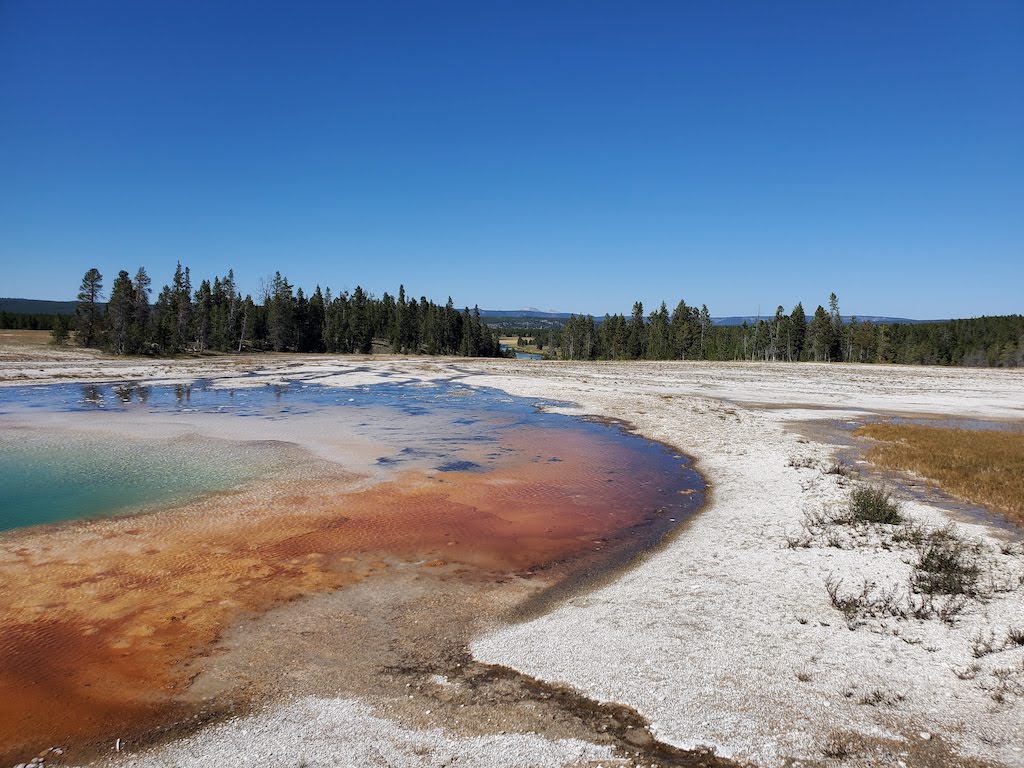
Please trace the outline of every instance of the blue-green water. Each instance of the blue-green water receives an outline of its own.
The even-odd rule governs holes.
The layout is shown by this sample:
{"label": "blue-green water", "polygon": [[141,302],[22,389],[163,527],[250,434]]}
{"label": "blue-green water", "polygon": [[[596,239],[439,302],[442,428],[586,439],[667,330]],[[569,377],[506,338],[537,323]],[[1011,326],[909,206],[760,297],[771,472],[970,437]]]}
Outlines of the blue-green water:
{"label": "blue-green water", "polygon": [[[54,415],[67,414],[67,425],[84,418],[93,426],[124,416],[138,422],[156,415],[166,424],[178,417],[189,424],[208,417],[272,422],[252,431],[275,441],[328,435],[349,430],[371,441],[380,450],[375,465],[388,471],[414,467],[433,471],[487,471],[499,465],[508,450],[501,441],[506,431],[537,426],[569,430],[598,444],[619,443],[618,466],[608,468],[609,480],[659,466],[665,474],[658,505],[670,513],[666,519],[681,519],[698,506],[700,495],[682,496],[673,489],[703,489],[701,477],[671,450],[615,428],[537,409],[537,401],[509,396],[503,392],[451,382],[388,382],[370,385],[328,386],[298,376],[273,385],[228,389],[200,380],[190,385],[66,384],[0,388],[0,530],[129,511],[182,501],[281,471],[294,458],[281,443],[187,438],[169,439],[118,438],[117,432],[63,431],[64,419],[56,427]],[[538,445],[536,461],[559,461]],[[35,422],[32,414],[47,414],[40,429],[24,427]]]}
{"label": "blue-green water", "polygon": [[140,508],[187,500],[207,492],[228,488],[260,475],[274,461],[270,449],[256,446],[228,451],[219,445],[194,441],[105,439],[89,436],[58,440],[52,437],[5,435],[0,440],[0,530],[135,510]]}
{"label": "blue-green water", "polygon": [[[543,359],[542,355],[534,353],[528,353],[516,351],[515,350],[514,355],[516,359],[539,360]],[[500,345],[502,350],[507,352],[510,348],[505,345]]]}

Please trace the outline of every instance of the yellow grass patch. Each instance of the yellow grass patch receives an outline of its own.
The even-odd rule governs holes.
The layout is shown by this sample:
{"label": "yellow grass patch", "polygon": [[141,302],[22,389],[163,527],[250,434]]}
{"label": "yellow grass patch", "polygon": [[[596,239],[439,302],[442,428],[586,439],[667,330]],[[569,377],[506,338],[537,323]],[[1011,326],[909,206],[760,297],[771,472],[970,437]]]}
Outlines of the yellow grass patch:
{"label": "yellow grass patch", "polygon": [[880,441],[867,452],[867,459],[885,469],[910,471],[935,482],[944,490],[962,499],[996,508],[1018,523],[1024,523],[1024,434],[1019,433],[941,428],[915,425],[882,423],[863,426],[854,434]]}
{"label": "yellow grass patch", "polygon": [[44,330],[6,330],[0,330],[0,345],[24,347],[38,347],[47,345],[51,339],[50,331]]}

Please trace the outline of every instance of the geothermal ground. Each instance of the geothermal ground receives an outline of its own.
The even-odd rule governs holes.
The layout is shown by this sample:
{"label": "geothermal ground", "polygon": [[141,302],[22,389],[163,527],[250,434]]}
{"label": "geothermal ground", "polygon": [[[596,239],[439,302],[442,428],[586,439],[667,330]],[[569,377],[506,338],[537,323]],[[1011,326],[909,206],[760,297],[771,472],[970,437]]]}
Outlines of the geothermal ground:
{"label": "geothermal ground", "polygon": [[[393,578],[293,598],[269,610],[239,615],[189,671],[191,701],[211,703],[155,740],[114,753],[112,743],[89,759],[114,766],[165,766],[206,763],[323,765],[711,765],[708,751],[743,765],[1024,765],[1024,646],[1007,640],[1024,627],[1024,558],[1019,531],[996,514],[950,500],[914,478],[888,476],[905,516],[929,531],[951,523],[983,564],[983,589],[962,604],[906,615],[915,546],[882,528],[830,526],[822,521],[845,504],[851,489],[878,476],[856,457],[863,448],[848,427],[881,416],[954,417],[1024,424],[1024,372],[809,364],[589,363],[265,356],[165,362],[115,361],[68,352],[36,353],[0,347],[0,376],[6,384],[122,380],[160,382],[246,377],[252,386],[302,374],[352,372],[371,384],[377,375],[455,381],[560,403],[569,411],[629,422],[638,433],[692,456],[711,488],[704,508],[653,551],[603,580],[537,603],[545,578],[480,579],[442,564],[429,568],[391,568]],[[241,677],[250,681],[233,708],[220,694]],[[860,594],[868,610],[840,612]],[[64,757],[48,751],[47,763]]]}

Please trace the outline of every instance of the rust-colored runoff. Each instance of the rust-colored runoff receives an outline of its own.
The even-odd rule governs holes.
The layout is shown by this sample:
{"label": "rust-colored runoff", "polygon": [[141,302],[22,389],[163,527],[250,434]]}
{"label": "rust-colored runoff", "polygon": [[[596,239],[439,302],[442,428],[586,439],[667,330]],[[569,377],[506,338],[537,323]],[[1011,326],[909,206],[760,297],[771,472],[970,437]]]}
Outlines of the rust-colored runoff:
{"label": "rust-colored runoff", "polygon": [[0,541],[0,760],[17,761],[53,745],[112,743],[114,738],[129,739],[188,714],[187,692],[192,665],[234,620],[299,596],[342,587],[388,570],[387,562],[425,568],[455,562],[475,574],[525,573],[576,558],[614,557],[616,536],[634,536],[638,526],[664,517],[665,498],[684,498],[664,469],[679,464],[666,453],[665,461],[645,465],[615,440],[600,441],[567,431],[523,428],[502,437],[511,457],[489,472],[405,472],[384,483],[354,490],[353,478],[329,471],[315,480],[271,479],[160,512],[7,533]]}

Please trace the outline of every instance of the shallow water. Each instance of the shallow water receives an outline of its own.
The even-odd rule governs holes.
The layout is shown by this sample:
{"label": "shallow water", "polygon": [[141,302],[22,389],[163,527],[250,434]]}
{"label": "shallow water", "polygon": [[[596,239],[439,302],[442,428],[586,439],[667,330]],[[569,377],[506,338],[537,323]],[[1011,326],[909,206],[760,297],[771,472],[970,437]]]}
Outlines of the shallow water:
{"label": "shallow water", "polygon": [[[0,760],[21,757],[24,749],[141,733],[177,718],[188,706],[177,694],[188,689],[188,665],[241,616],[257,614],[284,601],[384,576],[388,568],[449,569],[453,575],[487,582],[542,573],[550,585],[598,578],[659,541],[702,503],[703,483],[684,456],[615,426],[538,410],[538,402],[461,384],[409,381],[342,388],[294,379],[284,383],[232,389],[203,381],[189,386],[55,385],[0,390],[0,505],[8,531],[0,534],[0,711]],[[95,517],[81,526],[35,524],[84,516]],[[127,518],[118,513],[159,508],[160,512]]]}
{"label": "shallow water", "polygon": [[182,502],[201,494],[233,487],[273,470],[278,461],[277,451],[250,443],[243,451],[226,449],[216,443],[175,440],[115,441],[87,435],[5,434],[0,437],[0,530],[138,510],[145,507]]}
{"label": "shallow water", "polygon": [[[515,351],[514,354],[515,359],[528,360],[540,360],[544,358],[541,354]],[[506,353],[510,348],[505,345],[501,345],[501,347]]]}
{"label": "shallow water", "polygon": [[[0,425],[12,418],[20,429],[5,428],[0,437],[0,529],[134,510],[142,506],[179,501],[210,491],[228,488],[274,471],[276,456],[269,439],[300,443],[349,468],[390,480],[398,471],[412,469],[429,472],[492,472],[536,447],[530,461],[559,462],[557,434],[576,440],[590,440],[617,477],[608,482],[628,483],[630,472],[665,472],[664,487],[656,504],[683,515],[694,503],[672,492],[699,488],[699,476],[663,446],[615,428],[569,416],[538,411],[536,402],[496,391],[450,383],[405,382],[341,388],[302,381],[229,389],[202,380],[192,385],[144,386],[125,384],[55,385],[0,389]],[[203,429],[218,425],[213,436],[243,438],[213,441],[153,436],[157,424]],[[535,429],[545,438],[535,445],[508,437]],[[120,422],[135,425],[130,434],[117,432]],[[97,426],[114,434],[94,434]]]}

